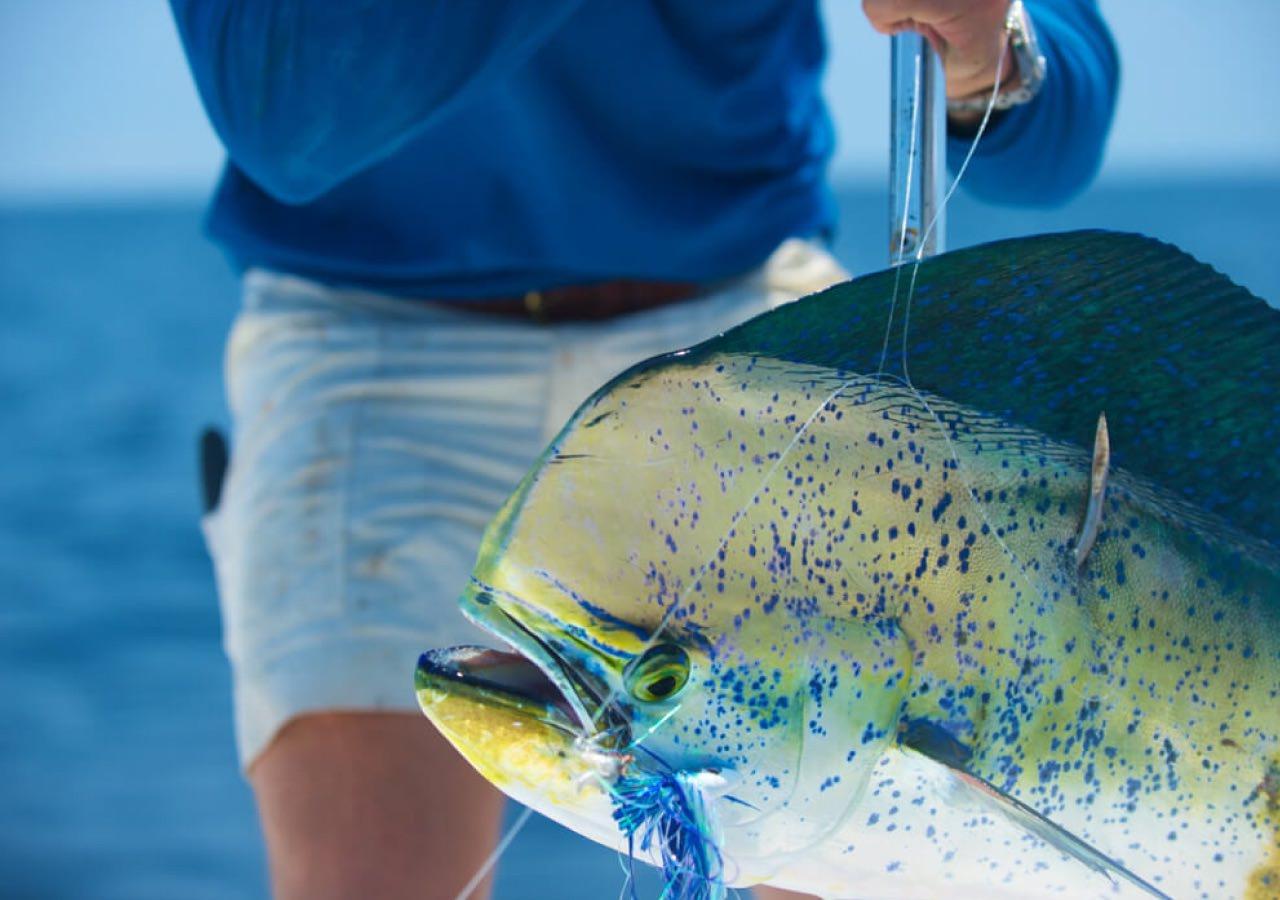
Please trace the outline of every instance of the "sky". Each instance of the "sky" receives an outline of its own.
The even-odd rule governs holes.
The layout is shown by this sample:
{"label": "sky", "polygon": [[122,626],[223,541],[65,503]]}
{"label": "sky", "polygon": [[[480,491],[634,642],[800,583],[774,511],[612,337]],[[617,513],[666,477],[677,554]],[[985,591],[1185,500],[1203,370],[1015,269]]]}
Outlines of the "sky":
{"label": "sky", "polygon": [[[222,155],[194,91],[166,2],[151,0],[0,0],[0,200],[155,195],[198,195],[209,191]],[[1269,0],[1101,0],[1120,47],[1124,71],[1120,104],[1103,178],[1238,174],[1280,176],[1280,55],[1273,44],[1280,33],[1280,3]],[[830,48],[828,95],[839,133],[839,149],[832,168],[835,179],[886,177],[888,153],[888,39],[871,32],[856,0],[822,0]]]}

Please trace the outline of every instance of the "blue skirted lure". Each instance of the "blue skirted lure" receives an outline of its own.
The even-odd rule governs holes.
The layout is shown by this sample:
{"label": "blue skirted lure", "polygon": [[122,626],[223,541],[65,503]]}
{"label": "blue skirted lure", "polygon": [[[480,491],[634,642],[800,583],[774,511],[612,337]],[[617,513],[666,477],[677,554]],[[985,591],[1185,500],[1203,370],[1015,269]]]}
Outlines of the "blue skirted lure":
{"label": "blue skirted lure", "polygon": [[[628,840],[628,848],[633,860],[637,849],[644,852],[657,851],[665,882],[661,900],[722,900],[726,895],[723,861],[719,848],[719,831],[706,796],[695,778],[683,772],[668,772],[621,776],[612,786],[613,817]],[[631,900],[638,900],[632,878]]]}

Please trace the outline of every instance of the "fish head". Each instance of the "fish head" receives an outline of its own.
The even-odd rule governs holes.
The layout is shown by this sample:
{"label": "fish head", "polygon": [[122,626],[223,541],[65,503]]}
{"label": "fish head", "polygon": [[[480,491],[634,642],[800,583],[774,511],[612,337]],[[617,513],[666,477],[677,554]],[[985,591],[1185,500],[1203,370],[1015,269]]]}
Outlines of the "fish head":
{"label": "fish head", "polygon": [[[617,847],[625,843],[615,820],[618,778],[677,771],[707,784],[727,855],[743,884],[766,880],[773,869],[828,837],[860,799],[886,746],[895,739],[911,657],[890,615],[856,616],[819,596],[783,563],[800,552],[778,510],[760,506],[760,485],[774,477],[765,447],[779,445],[790,426],[751,429],[758,473],[726,474],[682,413],[705,399],[705,367],[658,367],[632,382],[624,376],[579,410],[489,527],[461,606],[466,616],[511,646],[513,654],[496,656],[464,649],[428,654],[418,672],[419,700],[426,713],[480,772],[511,796],[587,836]],[[752,384],[750,402],[767,406],[773,388]],[[722,369],[717,376],[727,387],[738,374]]]}

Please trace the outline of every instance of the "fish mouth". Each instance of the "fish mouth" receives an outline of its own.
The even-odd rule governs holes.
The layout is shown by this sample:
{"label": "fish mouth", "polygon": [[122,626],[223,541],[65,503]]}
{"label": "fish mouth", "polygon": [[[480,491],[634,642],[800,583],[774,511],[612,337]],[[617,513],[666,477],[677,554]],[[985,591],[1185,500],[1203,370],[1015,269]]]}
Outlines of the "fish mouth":
{"label": "fish mouth", "polygon": [[522,606],[513,613],[498,603],[486,588],[472,584],[460,603],[468,618],[510,646],[514,652],[471,646],[465,646],[429,651],[421,656],[415,675],[417,693],[436,691],[468,697],[490,706],[503,707],[575,737],[594,736],[597,747],[622,746],[629,733],[628,722],[615,705],[607,702],[610,695],[606,685],[568,660],[551,641],[540,636],[533,626],[539,623],[554,631],[554,620],[537,623],[528,619],[539,614]]}
{"label": "fish mouth", "polygon": [[460,646],[429,651],[421,655],[415,674],[415,687],[420,697],[433,692],[471,699],[489,706],[505,708],[520,716],[533,719],[572,736],[582,733],[574,710],[562,691],[535,665],[521,654],[474,646]]}

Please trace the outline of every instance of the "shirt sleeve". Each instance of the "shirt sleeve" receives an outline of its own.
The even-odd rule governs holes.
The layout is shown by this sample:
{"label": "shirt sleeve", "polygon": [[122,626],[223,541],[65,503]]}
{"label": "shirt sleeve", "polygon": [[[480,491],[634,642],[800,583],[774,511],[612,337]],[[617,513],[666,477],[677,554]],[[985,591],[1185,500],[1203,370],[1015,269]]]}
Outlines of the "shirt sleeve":
{"label": "shirt sleeve", "polygon": [[[1039,94],[1030,103],[1010,109],[988,128],[966,172],[963,187],[982,200],[1013,205],[1057,205],[1070,199],[1090,184],[1100,165],[1114,112],[1119,79],[1119,59],[1111,36],[1094,0],[1025,0],[1046,62],[1046,79]],[[954,172],[971,145],[971,138],[955,135],[948,138],[948,163]]]}
{"label": "shirt sleeve", "polygon": [[392,0],[358,3],[323,0],[170,0],[194,79],[207,113],[234,164],[267,193],[286,203],[304,203],[394,152],[465,96],[511,73],[560,27],[581,0]]}

